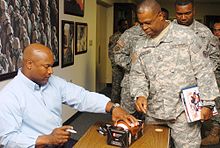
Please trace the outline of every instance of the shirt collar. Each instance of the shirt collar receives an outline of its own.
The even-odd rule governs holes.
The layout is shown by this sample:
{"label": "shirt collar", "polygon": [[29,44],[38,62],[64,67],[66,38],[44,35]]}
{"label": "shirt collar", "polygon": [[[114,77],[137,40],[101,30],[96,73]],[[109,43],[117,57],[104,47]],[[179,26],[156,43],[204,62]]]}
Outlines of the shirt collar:
{"label": "shirt collar", "polygon": [[[193,30],[196,31],[196,29],[195,29],[197,26],[197,21],[194,19],[192,24],[188,26],[185,27],[188,27]],[[177,20],[175,19],[172,21],[177,24],[178,24]],[[184,24],[183,26],[185,26]]]}
{"label": "shirt collar", "polygon": [[21,72],[21,67],[18,71],[18,76],[24,84],[30,88],[35,91],[38,91],[43,89],[47,87],[48,83],[46,85],[42,86],[39,85],[34,82],[27,77]]}
{"label": "shirt collar", "polygon": [[172,42],[172,38],[168,38],[167,36],[169,36],[169,32],[173,29],[171,29],[173,26],[172,22],[169,21],[169,20],[165,20],[169,23],[168,26],[155,38],[157,39],[150,38],[148,39],[145,47],[153,46],[157,46],[162,42],[168,42],[166,43]]}
{"label": "shirt collar", "polygon": [[190,28],[196,32],[197,24],[196,20],[193,20],[193,23],[188,27]]}
{"label": "shirt collar", "polygon": [[152,39],[152,41],[153,41],[157,44],[158,44],[162,41],[166,42],[166,37],[169,30],[171,26],[171,22],[167,20],[168,21],[165,21],[169,23],[167,27],[163,29],[161,33],[155,38]]}

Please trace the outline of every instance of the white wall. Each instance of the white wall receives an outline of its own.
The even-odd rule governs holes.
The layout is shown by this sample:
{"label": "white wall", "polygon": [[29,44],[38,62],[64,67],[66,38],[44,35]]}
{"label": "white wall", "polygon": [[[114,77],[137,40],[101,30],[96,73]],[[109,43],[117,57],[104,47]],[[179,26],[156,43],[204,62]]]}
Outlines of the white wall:
{"label": "white wall", "polygon": [[[113,16],[114,18],[113,6],[112,6],[108,8],[107,11],[107,16],[110,16],[107,18],[107,22],[111,22],[112,23],[107,23],[107,37],[106,39],[109,43],[109,38],[113,33],[113,23],[114,21]],[[107,83],[111,83],[112,81],[112,71],[111,62],[109,58],[108,58],[106,71],[107,69],[106,81]],[[107,57],[109,57],[108,54]]]}
{"label": "white wall", "polygon": [[[74,65],[69,67],[61,68],[61,62],[59,66],[54,68],[54,74],[64,78],[69,81],[71,80],[74,83],[84,87],[89,90],[91,91],[95,91],[95,76],[96,70],[95,72],[96,43],[96,8],[96,1],[94,0],[85,0],[84,15],[84,17],[80,17],[71,15],[64,14],[63,5],[63,0],[59,0],[59,13],[60,29],[61,27],[61,20],[68,20],[76,22],[80,22],[87,23],[88,25],[88,48],[87,53],[74,56]],[[64,122],[65,121],[75,113],[76,111],[71,108],[67,106],[63,105],[63,114],[62,118]],[[61,43],[61,34],[59,37],[60,43]],[[61,49],[60,51],[60,61],[61,59]],[[89,42],[92,42],[92,45],[89,45]],[[61,28],[59,33],[60,35],[61,33]],[[61,48],[61,44],[60,45],[60,50]]]}

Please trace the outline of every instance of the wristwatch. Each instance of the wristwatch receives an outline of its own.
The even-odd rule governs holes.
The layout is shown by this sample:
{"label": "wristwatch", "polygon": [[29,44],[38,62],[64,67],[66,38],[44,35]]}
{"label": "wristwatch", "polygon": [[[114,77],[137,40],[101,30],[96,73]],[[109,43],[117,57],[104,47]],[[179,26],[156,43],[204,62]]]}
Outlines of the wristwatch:
{"label": "wristwatch", "polygon": [[119,107],[120,107],[120,104],[116,103],[114,103],[111,108],[109,112],[112,116],[112,113],[114,109],[114,108]]}

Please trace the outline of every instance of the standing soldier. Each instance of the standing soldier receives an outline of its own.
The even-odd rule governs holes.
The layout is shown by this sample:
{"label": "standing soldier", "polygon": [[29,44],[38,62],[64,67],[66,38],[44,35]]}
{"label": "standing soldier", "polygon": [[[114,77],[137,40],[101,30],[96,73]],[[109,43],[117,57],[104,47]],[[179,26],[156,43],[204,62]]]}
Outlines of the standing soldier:
{"label": "standing soldier", "polygon": [[59,56],[58,52],[59,52],[58,42],[57,35],[57,31],[55,26],[52,26],[51,38],[52,50],[54,54],[55,58],[56,59],[60,58],[57,56]]}
{"label": "standing soldier", "polygon": [[194,19],[194,5],[193,0],[176,0],[175,4],[176,16],[176,20],[173,21],[181,25],[187,26],[194,31],[197,36],[202,40],[203,46],[203,53],[205,56],[209,56],[214,65],[214,72],[220,62],[219,55],[220,55],[218,45],[217,47],[218,42],[216,40],[215,36],[214,36],[209,28],[203,24],[199,22]]}
{"label": "standing soldier", "polygon": [[220,43],[220,22],[216,22],[215,24],[214,22],[213,31],[214,34],[219,40]]}
{"label": "standing soldier", "polygon": [[30,39],[27,32],[26,28],[23,26],[20,28],[20,40],[21,48],[22,50],[27,47],[30,43]]}
{"label": "standing soldier", "polygon": [[121,90],[121,86],[120,86],[122,79],[124,75],[124,71],[123,68],[122,68],[115,63],[115,61],[113,49],[115,46],[119,38],[123,32],[127,29],[128,29],[128,23],[126,19],[120,19],[118,23],[118,31],[113,34],[109,39],[108,52],[109,58],[111,62],[112,68],[112,85],[111,98],[114,103],[120,103],[121,98],[120,96]]}
{"label": "standing soldier", "polygon": [[155,122],[159,124],[165,124],[171,128],[171,136],[173,139],[175,147],[180,148],[180,147],[189,148],[200,148],[201,141],[200,128],[200,121],[188,123],[185,114],[183,105],[180,98],[180,93],[183,88],[197,85],[200,91],[200,95],[203,101],[203,105],[201,111],[201,119],[202,121],[210,119],[212,116],[212,109],[215,104],[215,99],[220,96],[213,70],[212,64],[207,56],[203,54],[203,50],[201,50],[202,43],[200,43],[200,38],[194,34],[192,30],[187,27],[171,22],[165,20],[161,11],[160,5],[154,0],[145,0],[137,6],[137,16],[140,24],[145,33],[150,37],[145,40],[145,42],[137,43],[136,51],[141,51],[141,52],[136,60],[132,62],[129,80],[130,80],[130,88],[131,94],[135,99],[136,109],[147,114],[146,122]]}
{"label": "standing soldier", "polygon": [[133,98],[131,98],[130,94],[129,75],[131,66],[132,56],[134,59],[136,55],[134,49],[137,41],[141,39],[145,39],[146,37],[146,36],[139,24],[130,28],[123,33],[119,39],[116,46],[114,48],[115,56],[115,60],[116,64],[122,67],[125,71],[124,77],[121,83],[122,90],[121,91],[121,106],[127,111],[132,114],[133,113],[135,112],[134,102]]}
{"label": "standing soldier", "polygon": [[[216,37],[217,43],[218,41],[219,52],[220,50],[220,22],[216,22],[215,24],[214,22],[213,29],[213,33]],[[217,69],[215,72],[216,73],[216,77],[219,89],[220,89],[220,68],[218,64]]]}
{"label": "standing soldier", "polygon": [[21,61],[22,63],[22,50],[20,45],[20,41],[18,37],[14,37],[13,41],[12,42],[12,50],[11,48],[12,54],[12,60],[14,67],[15,65],[15,70],[19,70],[17,69],[20,68],[22,64]]}
{"label": "standing soldier", "polygon": [[[218,113],[217,115],[213,117],[211,121],[204,124],[204,128],[202,128],[206,131],[208,131],[204,129],[210,129],[211,126],[211,129],[208,135],[202,141],[202,145],[210,145],[219,143],[219,138],[220,131],[219,133],[220,127],[219,129],[220,125],[220,99],[216,99],[216,107],[218,111]],[[213,33],[216,37],[216,39],[218,43],[219,49],[220,47],[220,22],[213,24]],[[214,72],[215,72],[216,79],[217,81],[218,87],[220,90],[220,68],[218,65],[217,68]]]}
{"label": "standing soldier", "polygon": [[[199,22],[194,19],[194,5],[193,0],[176,0],[175,4],[176,16],[176,20],[173,21],[179,24],[186,26],[193,30],[198,37],[202,40],[203,46],[202,44],[203,55],[210,58],[214,66],[214,68],[213,70],[215,73],[216,78],[219,77],[216,72],[220,63],[219,55],[220,56],[219,52],[218,43],[215,37],[209,28],[203,24]],[[220,129],[220,125],[217,123],[216,122],[211,130],[210,134],[211,135],[206,138],[202,140],[202,145],[205,145],[217,143],[219,142],[219,138],[218,134]],[[214,117],[214,122],[216,117]]]}
{"label": "standing soldier", "polygon": [[2,53],[2,48],[1,39],[0,42],[0,74],[8,73],[8,70],[9,64],[5,54]]}

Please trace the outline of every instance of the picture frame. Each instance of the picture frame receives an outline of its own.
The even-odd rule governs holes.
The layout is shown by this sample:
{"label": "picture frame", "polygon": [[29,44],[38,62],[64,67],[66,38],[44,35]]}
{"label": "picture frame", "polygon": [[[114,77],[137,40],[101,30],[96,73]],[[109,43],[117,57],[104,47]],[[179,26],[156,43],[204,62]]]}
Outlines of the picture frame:
{"label": "picture frame", "polygon": [[76,15],[77,16],[83,17],[84,15],[84,10],[85,0],[64,0],[64,14]]}
{"label": "picture frame", "polygon": [[[0,40],[0,81],[12,78],[16,75],[18,70],[22,65],[22,61],[23,51],[29,44],[34,43],[40,43],[50,48],[54,54],[54,66],[59,66],[59,6],[59,0],[41,1],[35,0],[30,1],[26,1],[27,3],[26,5],[31,7],[25,7],[23,4],[19,5],[15,5],[18,3],[10,3],[4,2],[5,6],[0,8],[0,12],[5,12],[1,14],[2,20]],[[4,11],[5,7],[6,7],[7,7],[8,11]]]}
{"label": "picture frame", "polygon": [[74,46],[75,48],[74,43],[74,23],[75,22],[71,21],[62,20],[62,43],[61,60],[62,58],[61,63],[61,68],[63,68],[74,64]]}
{"label": "picture frame", "polygon": [[87,23],[76,22],[75,29],[75,52],[76,56],[78,54],[86,53],[87,51],[87,47],[88,47],[87,43],[88,37],[88,27]]}

